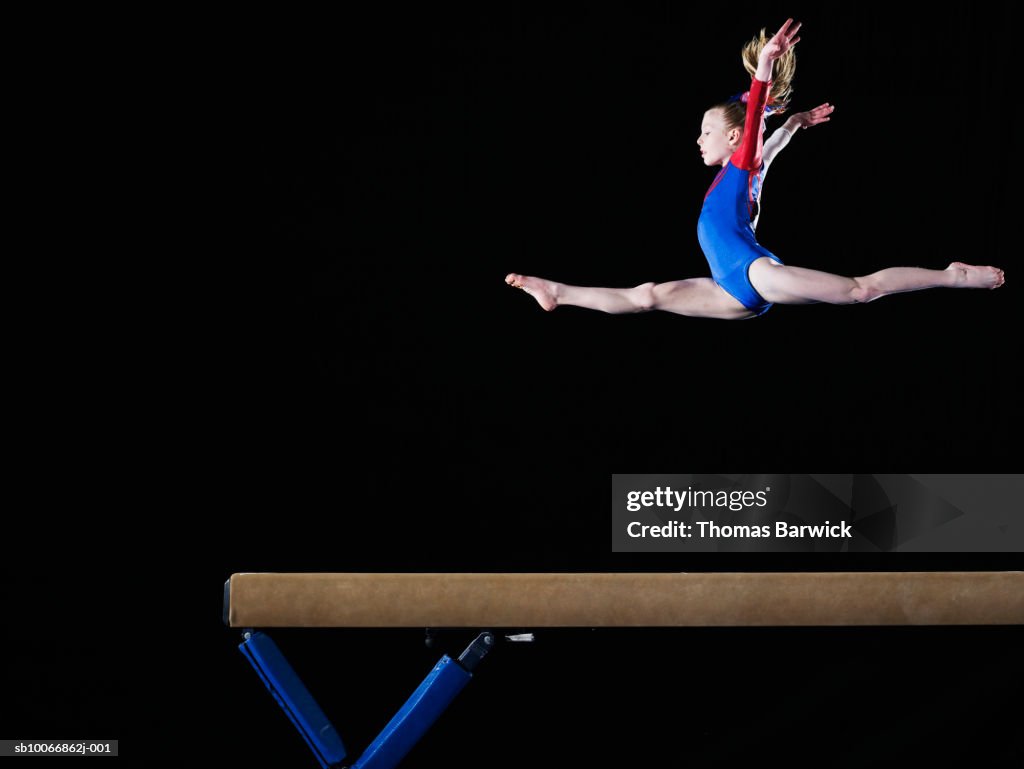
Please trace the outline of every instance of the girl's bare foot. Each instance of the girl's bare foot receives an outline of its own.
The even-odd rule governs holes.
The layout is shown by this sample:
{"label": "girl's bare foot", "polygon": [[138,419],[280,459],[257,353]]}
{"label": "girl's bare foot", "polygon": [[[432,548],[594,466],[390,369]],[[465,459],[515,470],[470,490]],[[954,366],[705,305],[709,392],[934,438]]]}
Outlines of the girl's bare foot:
{"label": "girl's bare foot", "polygon": [[507,284],[523,290],[534,298],[544,311],[553,311],[557,306],[557,283],[539,278],[511,273],[504,279]]}
{"label": "girl's bare foot", "polygon": [[970,265],[960,262],[953,262],[946,269],[955,273],[956,277],[955,287],[972,288],[983,288],[994,289],[1004,284],[1004,274],[1001,269],[989,266],[978,266]]}

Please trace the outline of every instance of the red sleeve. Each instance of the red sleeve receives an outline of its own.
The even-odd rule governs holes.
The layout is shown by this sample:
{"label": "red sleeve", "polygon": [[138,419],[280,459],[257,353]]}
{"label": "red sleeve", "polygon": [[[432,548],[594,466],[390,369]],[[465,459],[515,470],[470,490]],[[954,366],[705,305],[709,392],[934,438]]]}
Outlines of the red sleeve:
{"label": "red sleeve", "polygon": [[771,81],[765,82],[752,77],[747,106],[743,138],[741,144],[731,158],[731,163],[741,169],[756,171],[760,169],[762,158],[764,119],[764,113],[770,88]]}

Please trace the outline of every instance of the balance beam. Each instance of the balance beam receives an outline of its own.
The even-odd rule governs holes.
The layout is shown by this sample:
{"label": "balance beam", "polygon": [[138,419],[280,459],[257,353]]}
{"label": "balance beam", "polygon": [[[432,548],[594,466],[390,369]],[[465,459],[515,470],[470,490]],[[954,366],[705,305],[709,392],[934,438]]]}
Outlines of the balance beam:
{"label": "balance beam", "polygon": [[696,573],[234,573],[225,587],[225,621],[230,627],[469,628],[926,625],[1024,625],[1024,572]]}

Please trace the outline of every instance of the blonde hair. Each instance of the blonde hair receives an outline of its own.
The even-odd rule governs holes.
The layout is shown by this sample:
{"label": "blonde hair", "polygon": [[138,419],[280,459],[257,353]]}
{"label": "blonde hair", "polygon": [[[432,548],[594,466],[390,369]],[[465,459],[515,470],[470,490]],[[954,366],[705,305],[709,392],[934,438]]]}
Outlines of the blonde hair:
{"label": "blonde hair", "polygon": [[[792,93],[792,84],[796,69],[796,57],[794,48],[790,48],[785,54],[774,62],[771,88],[768,97],[768,105],[772,107],[772,114],[782,114],[787,109]],[[764,27],[759,34],[746,43],[742,49],[741,56],[744,67],[751,77],[755,75],[761,53],[770,38]],[[720,109],[727,129],[743,128],[746,114],[746,103],[739,100],[730,100],[714,105],[711,109]]]}
{"label": "blonde hair", "polygon": [[[795,76],[796,64],[795,48],[790,48],[785,54],[774,62],[773,69],[772,84],[768,99],[768,104],[774,107],[774,114],[781,114],[787,107],[792,94],[792,82]],[[742,61],[747,72],[753,77],[756,71],[761,53],[770,38],[766,33],[766,29],[762,28],[759,35],[751,39],[744,47],[742,51]]]}

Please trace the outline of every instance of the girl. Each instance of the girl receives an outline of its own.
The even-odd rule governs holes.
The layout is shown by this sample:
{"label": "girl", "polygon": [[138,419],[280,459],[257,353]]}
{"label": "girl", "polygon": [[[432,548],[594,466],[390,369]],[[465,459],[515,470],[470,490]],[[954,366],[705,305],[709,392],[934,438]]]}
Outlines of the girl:
{"label": "girl", "polygon": [[790,95],[800,24],[788,19],[770,40],[763,32],[743,48],[744,66],[752,76],[750,91],[706,111],[697,143],[706,166],[722,166],[707,192],[698,222],[698,239],[711,268],[712,278],[695,278],[659,284],[647,283],[628,289],[578,287],[511,272],[505,282],[530,294],[548,312],[561,305],[574,305],[616,314],[661,310],[689,316],[744,320],[764,313],[773,303],[790,304],[824,303],[837,304],[865,303],[889,294],[935,287],[964,288],[997,288],[1004,282],[1003,270],[954,262],[944,270],[903,267],[885,269],[863,277],[850,278],[783,264],[779,258],[758,243],[754,235],[759,209],[760,190],[767,166],[795,130],[828,121],[834,107],[827,104],[794,116],[762,146],[765,113],[784,111]]}

